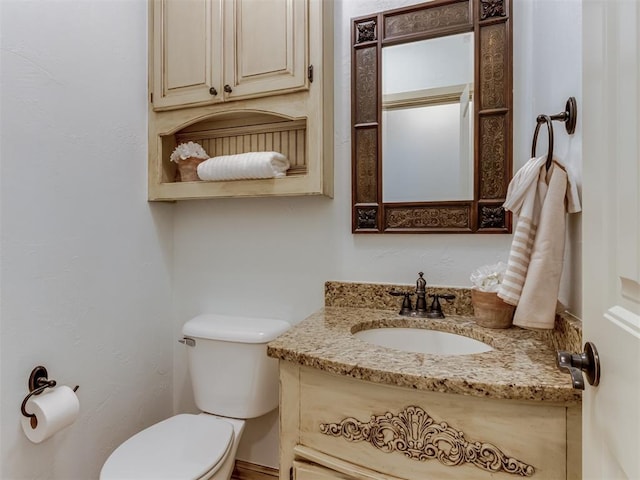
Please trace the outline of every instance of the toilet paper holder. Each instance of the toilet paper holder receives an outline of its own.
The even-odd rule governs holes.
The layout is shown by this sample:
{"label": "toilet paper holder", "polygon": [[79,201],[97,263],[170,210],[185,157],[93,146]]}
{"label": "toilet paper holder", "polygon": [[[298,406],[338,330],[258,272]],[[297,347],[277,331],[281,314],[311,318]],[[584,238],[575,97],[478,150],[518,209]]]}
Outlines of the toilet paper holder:
{"label": "toilet paper holder", "polygon": [[[28,383],[30,392],[24,399],[21,406],[21,412],[23,416],[30,418],[34,418],[36,414],[28,413],[26,410],[26,404],[33,395],[39,395],[46,389],[55,387],[58,383],[54,380],[49,380],[47,369],[43,366],[37,366],[31,372]],[[79,386],[77,384],[73,390],[74,392],[78,390]]]}

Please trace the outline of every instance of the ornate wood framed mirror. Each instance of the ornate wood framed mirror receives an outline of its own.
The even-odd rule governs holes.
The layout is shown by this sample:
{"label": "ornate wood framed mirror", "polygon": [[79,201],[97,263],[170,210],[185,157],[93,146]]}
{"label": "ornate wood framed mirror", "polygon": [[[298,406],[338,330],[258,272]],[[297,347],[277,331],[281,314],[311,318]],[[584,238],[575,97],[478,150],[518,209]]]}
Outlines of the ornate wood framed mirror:
{"label": "ornate wood framed mirror", "polygon": [[512,49],[511,0],[436,0],[429,2],[352,19],[352,232],[357,233],[511,233],[511,215],[502,208],[512,172]]}

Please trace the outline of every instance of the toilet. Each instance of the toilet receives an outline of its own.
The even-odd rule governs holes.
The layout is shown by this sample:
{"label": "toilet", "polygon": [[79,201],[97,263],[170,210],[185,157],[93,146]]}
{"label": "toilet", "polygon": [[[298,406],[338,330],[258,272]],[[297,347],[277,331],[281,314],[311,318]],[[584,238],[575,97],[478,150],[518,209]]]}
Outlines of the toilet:
{"label": "toilet", "polygon": [[113,452],[102,467],[99,480],[202,480],[206,479],[227,480],[231,477],[238,445],[247,419],[261,416],[275,409],[278,404],[278,360],[266,356],[266,344],[288,329],[290,324],[281,320],[232,316],[215,314],[204,314],[191,319],[183,326],[181,343],[185,344],[194,396],[200,414],[179,414],[151,426],[128,439]]}

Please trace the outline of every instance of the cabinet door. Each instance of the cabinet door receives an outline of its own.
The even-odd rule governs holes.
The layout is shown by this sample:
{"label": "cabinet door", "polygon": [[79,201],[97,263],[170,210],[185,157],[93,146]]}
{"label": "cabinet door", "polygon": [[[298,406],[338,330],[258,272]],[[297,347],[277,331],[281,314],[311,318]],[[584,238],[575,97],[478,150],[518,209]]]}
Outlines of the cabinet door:
{"label": "cabinet door", "polygon": [[[220,24],[221,16],[219,4],[216,0],[153,0],[153,107],[157,109],[194,104],[222,101],[221,86],[216,84],[214,76],[222,77],[220,70],[221,58],[222,36],[214,27]],[[212,86],[218,92],[217,96],[212,95]]]}
{"label": "cabinet door", "polygon": [[308,0],[226,0],[224,4],[224,97],[228,100],[301,90],[307,88],[308,36]]}

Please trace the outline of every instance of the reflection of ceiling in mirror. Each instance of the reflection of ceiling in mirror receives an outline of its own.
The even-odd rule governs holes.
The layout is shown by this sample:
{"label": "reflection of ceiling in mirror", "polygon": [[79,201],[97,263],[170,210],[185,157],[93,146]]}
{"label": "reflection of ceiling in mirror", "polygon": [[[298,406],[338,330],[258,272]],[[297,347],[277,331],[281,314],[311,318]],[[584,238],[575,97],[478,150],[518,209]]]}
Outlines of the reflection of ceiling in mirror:
{"label": "reflection of ceiling in mirror", "polygon": [[459,34],[385,47],[382,50],[382,86],[383,94],[390,94],[409,91],[437,88],[446,86],[473,83],[474,73],[474,57],[473,32]]}

